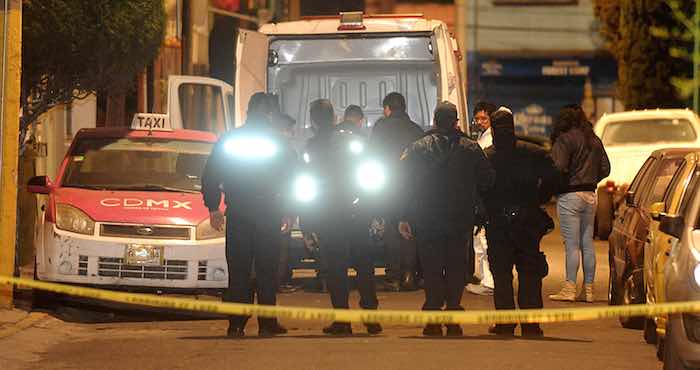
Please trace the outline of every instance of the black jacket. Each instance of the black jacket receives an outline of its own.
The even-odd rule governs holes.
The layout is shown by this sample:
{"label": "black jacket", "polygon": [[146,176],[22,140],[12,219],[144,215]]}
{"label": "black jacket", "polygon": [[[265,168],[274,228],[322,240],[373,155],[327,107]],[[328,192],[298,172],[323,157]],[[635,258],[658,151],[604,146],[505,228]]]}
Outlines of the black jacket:
{"label": "black jacket", "polygon": [[401,155],[408,146],[421,137],[424,133],[420,126],[411,120],[407,113],[403,112],[394,112],[390,117],[381,119],[376,122],[371,132],[369,145],[373,152],[384,160],[389,165],[394,165],[398,162]]}
{"label": "black jacket", "polygon": [[600,139],[596,136],[592,135],[593,141],[592,146],[587,143],[585,133],[579,128],[575,127],[565,132],[559,136],[553,144],[552,151],[552,156],[555,166],[564,174],[563,185],[559,192],[595,191],[598,182],[610,174],[610,163],[606,152]]}
{"label": "black jacket", "polygon": [[515,142],[515,147],[512,151],[499,153],[495,145],[485,149],[485,153],[496,172],[496,178],[495,185],[483,195],[488,214],[491,219],[502,214],[505,209],[517,207],[528,208],[538,207],[548,201],[554,193],[556,188],[560,182],[560,175],[547,151],[536,145],[519,140]]}
{"label": "black jacket", "polygon": [[494,172],[479,145],[457,130],[444,130],[436,129],[430,131],[407,148],[401,158],[401,179],[404,186],[401,218],[411,223],[418,238],[427,239],[448,236],[464,236],[472,231],[474,223],[474,213],[478,192],[484,192],[494,184]]}
{"label": "black jacket", "polygon": [[[225,195],[228,216],[248,217],[286,212],[290,193],[292,175],[297,168],[297,155],[285,138],[277,131],[265,126],[248,123],[241,128],[232,130],[223,135],[214,147],[205,167],[202,177],[202,191],[205,204],[210,211],[218,210],[221,202],[222,190]],[[251,139],[264,141],[273,147],[266,153],[262,153],[262,157],[246,157],[245,149],[250,150],[250,145],[237,144]]]}
{"label": "black jacket", "polygon": [[359,136],[363,137],[367,136],[363,129],[359,128],[358,128],[356,124],[350,121],[343,121],[337,125],[337,129],[347,131]]}
{"label": "black jacket", "polygon": [[[333,220],[351,215],[357,210],[360,193],[356,178],[357,168],[366,156],[366,143],[364,138],[355,134],[335,128],[321,131],[307,141],[304,153],[305,164],[302,172],[314,178],[318,185],[318,196],[308,205],[301,204],[299,210],[307,229],[312,225],[325,220]],[[351,150],[352,142],[359,143],[362,150],[358,151]]]}

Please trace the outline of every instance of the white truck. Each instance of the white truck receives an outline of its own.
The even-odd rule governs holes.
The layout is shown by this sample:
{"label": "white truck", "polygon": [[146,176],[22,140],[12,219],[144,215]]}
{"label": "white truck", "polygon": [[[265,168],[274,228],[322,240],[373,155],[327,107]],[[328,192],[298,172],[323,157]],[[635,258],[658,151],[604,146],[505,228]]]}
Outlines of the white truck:
{"label": "white truck", "polygon": [[460,121],[466,133],[468,126],[464,80],[460,76],[460,53],[455,39],[451,37],[446,25],[442,21],[428,20],[419,15],[377,15],[367,16],[360,13],[342,13],[338,16],[320,17],[305,20],[263,25],[258,32],[241,30],[237,43],[235,95],[235,121],[237,125],[244,123],[246,106],[251,95],[260,91],[278,94],[282,111],[296,120],[295,137],[299,142],[310,136],[308,107],[313,100],[321,98],[330,99],[339,118],[350,104],[361,106],[370,125],[380,118],[383,111],[382,100],[388,93],[398,92],[406,97],[409,117],[425,128],[431,126],[434,107],[438,102],[448,100],[458,107]]}

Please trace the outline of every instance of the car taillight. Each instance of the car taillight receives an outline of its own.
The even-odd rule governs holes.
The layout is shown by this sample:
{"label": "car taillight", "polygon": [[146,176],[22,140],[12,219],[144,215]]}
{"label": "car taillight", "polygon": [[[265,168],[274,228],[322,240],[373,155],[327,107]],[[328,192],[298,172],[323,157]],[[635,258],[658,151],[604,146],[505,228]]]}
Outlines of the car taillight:
{"label": "car taillight", "polygon": [[615,188],[615,182],[613,181],[607,181],[605,185],[606,192],[607,191],[611,193],[614,192]]}

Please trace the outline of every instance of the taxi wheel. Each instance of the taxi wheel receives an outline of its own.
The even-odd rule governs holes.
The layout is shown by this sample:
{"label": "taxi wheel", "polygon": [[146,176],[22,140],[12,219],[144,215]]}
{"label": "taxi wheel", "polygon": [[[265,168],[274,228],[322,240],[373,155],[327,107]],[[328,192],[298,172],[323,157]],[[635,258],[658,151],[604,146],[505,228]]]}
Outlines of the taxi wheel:
{"label": "taxi wheel", "polygon": [[658,339],[658,336],[656,330],[656,325],[653,319],[651,318],[647,318],[644,323],[644,338],[646,343],[649,344],[656,344]]}
{"label": "taxi wheel", "polygon": [[[622,300],[621,304],[625,305],[629,305],[641,303],[640,298],[644,296],[636,285],[632,276],[628,274],[624,280],[625,282],[622,294]],[[646,317],[640,316],[634,316],[632,317],[620,317],[619,319],[620,323],[624,328],[640,330],[644,329]]]}

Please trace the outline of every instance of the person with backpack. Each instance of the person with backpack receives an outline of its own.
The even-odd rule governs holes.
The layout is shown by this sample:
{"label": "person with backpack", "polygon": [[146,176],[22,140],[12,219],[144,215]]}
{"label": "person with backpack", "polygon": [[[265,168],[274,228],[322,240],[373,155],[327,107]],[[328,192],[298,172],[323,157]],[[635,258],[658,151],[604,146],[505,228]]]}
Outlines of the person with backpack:
{"label": "person with backpack", "polygon": [[[476,193],[485,191],[493,185],[495,179],[493,170],[482,150],[477,143],[465,136],[457,127],[458,117],[456,106],[448,102],[441,102],[434,112],[434,127],[406,149],[401,157],[400,173],[404,190],[400,193],[404,196],[399,232],[404,238],[417,240],[419,258],[423,268],[425,297],[424,310],[462,310],[461,301],[469,265],[465,246],[472,233],[475,218],[474,211]],[[427,336],[443,336],[442,325],[429,323],[422,332]],[[462,336],[462,330],[458,324],[447,324],[446,336]]]}

